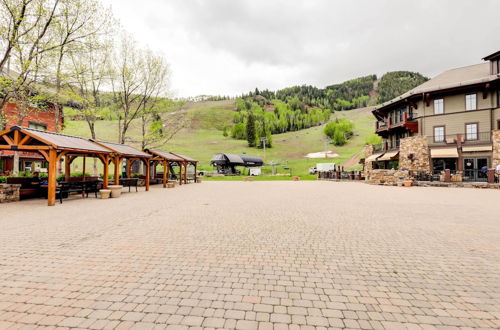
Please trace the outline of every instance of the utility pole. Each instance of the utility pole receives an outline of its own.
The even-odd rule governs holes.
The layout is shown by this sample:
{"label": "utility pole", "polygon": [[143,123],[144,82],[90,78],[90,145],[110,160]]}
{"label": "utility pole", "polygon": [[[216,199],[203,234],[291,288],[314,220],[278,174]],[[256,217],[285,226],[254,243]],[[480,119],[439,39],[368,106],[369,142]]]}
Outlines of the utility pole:
{"label": "utility pole", "polygon": [[266,150],[267,138],[265,137],[261,137],[260,140],[262,142],[263,146],[264,158],[264,162],[266,159]]}

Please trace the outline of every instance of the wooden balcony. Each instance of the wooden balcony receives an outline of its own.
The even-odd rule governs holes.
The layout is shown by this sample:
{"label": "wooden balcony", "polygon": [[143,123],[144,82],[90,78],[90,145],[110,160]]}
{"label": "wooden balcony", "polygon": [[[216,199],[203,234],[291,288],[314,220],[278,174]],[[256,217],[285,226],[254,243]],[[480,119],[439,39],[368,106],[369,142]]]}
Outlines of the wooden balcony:
{"label": "wooden balcony", "polygon": [[376,133],[388,132],[394,129],[403,128],[409,131],[414,133],[418,133],[418,121],[412,119],[408,112],[403,113],[403,120],[394,123],[391,117],[387,118],[383,121],[376,121]]}

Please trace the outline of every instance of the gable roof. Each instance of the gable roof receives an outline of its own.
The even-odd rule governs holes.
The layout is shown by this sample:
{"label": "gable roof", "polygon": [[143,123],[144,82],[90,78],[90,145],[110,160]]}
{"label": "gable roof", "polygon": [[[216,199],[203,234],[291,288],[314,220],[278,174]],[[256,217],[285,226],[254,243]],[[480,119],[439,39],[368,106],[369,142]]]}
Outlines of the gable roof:
{"label": "gable roof", "polygon": [[498,58],[500,58],[500,51],[498,51],[496,52],[491,54],[483,58],[483,60],[487,61],[494,60]]}
{"label": "gable roof", "polygon": [[149,154],[144,152],[127,145],[109,142],[91,139],[89,140],[111,151],[124,156],[133,157],[146,157],[148,158],[153,157]]}
{"label": "gable roof", "polygon": [[70,150],[90,152],[99,153],[109,153],[111,152],[107,149],[82,137],[72,136],[56,133],[48,132],[20,126],[15,126],[10,129],[13,130],[19,130],[24,133],[41,142],[54,147],[55,148],[63,150]]}

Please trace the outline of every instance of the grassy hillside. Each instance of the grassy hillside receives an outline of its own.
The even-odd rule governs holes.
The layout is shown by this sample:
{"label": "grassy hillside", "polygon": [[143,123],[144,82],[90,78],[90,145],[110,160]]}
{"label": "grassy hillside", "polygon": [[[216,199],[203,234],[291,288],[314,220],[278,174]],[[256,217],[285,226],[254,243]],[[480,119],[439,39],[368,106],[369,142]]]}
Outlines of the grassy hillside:
{"label": "grassy hillside", "polygon": [[[265,157],[262,149],[249,148],[246,141],[233,139],[222,135],[223,125],[230,125],[234,109],[234,101],[208,101],[206,102],[188,103],[175,111],[185,111],[190,119],[190,125],[181,131],[166,145],[161,149],[175,151],[187,154],[200,160],[201,168],[211,170],[209,162],[214,154],[220,152],[254,155]],[[323,132],[323,126],[315,127],[299,131],[273,135],[274,147],[266,150],[265,158],[267,162],[271,161],[283,164],[291,169],[293,174],[306,178],[308,169],[319,162],[334,162],[341,165],[362,149],[366,136],[373,132],[373,127],[374,120],[368,107],[354,110],[333,113],[332,118],[344,117],[353,121],[355,125],[355,135],[345,146],[339,147],[327,144],[326,149],[338,154],[339,158],[324,160],[309,160],[305,158],[306,153],[325,151],[325,136]],[[117,121],[102,120],[97,122],[96,131],[99,139],[113,141],[117,140]],[[84,121],[67,121],[65,133],[82,136],[89,136],[89,131]],[[138,123],[134,123],[129,133],[130,144],[133,145],[139,141],[139,130]],[[279,167],[277,172],[284,173],[290,172]],[[264,171],[271,171],[267,167]]]}

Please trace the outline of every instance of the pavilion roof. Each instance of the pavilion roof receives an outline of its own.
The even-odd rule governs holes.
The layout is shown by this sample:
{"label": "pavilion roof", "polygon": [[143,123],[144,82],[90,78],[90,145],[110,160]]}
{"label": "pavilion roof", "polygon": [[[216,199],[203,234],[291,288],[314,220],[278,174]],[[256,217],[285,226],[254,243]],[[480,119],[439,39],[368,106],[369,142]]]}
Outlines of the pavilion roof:
{"label": "pavilion roof", "polygon": [[172,154],[183,159],[184,161],[196,163],[199,161],[195,159],[185,155],[179,153],[173,152],[170,153]]}
{"label": "pavilion roof", "polygon": [[155,156],[157,156],[165,159],[166,160],[171,161],[180,162],[184,161],[184,159],[172,153],[160,150],[154,149],[146,149],[146,151]]}
{"label": "pavilion roof", "polygon": [[129,157],[133,157],[148,158],[152,157],[151,155],[145,152],[136,149],[132,147],[127,145],[97,140],[93,139],[89,140],[113,152],[123,156]]}
{"label": "pavilion roof", "polygon": [[30,128],[19,126],[15,126],[11,128],[11,131],[19,130],[21,132],[39,141],[44,144],[60,150],[79,151],[87,152],[92,153],[110,153],[109,150],[87,139],[81,137],[66,135],[58,133],[48,132]]}

